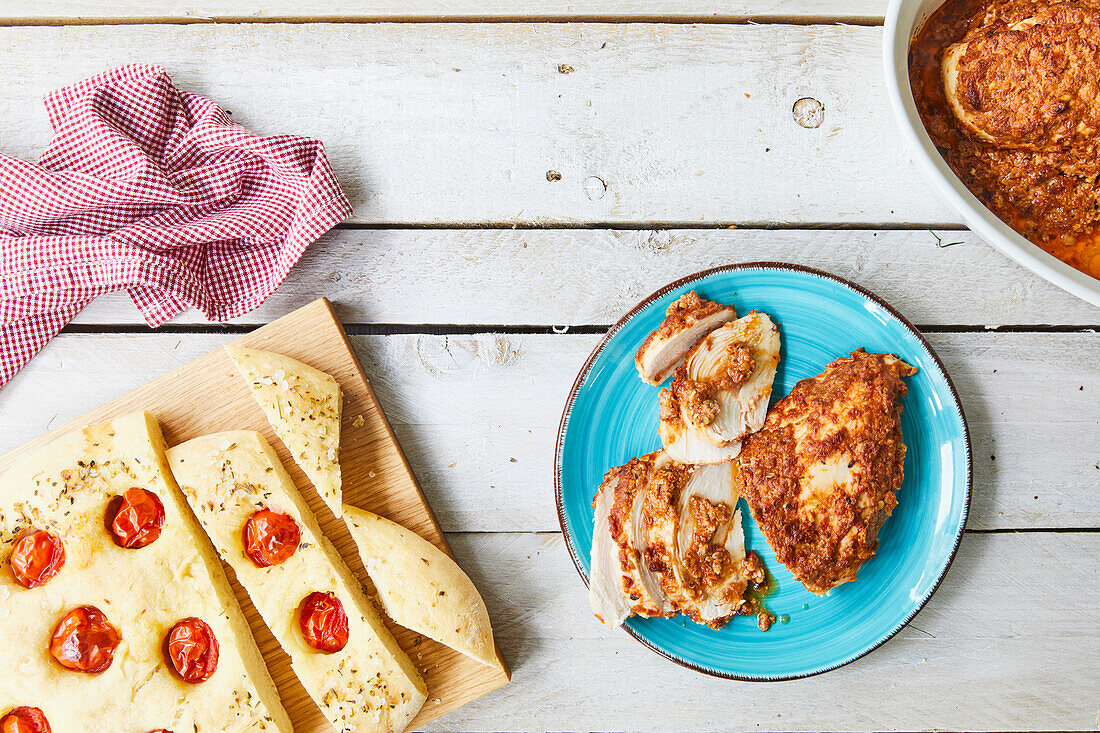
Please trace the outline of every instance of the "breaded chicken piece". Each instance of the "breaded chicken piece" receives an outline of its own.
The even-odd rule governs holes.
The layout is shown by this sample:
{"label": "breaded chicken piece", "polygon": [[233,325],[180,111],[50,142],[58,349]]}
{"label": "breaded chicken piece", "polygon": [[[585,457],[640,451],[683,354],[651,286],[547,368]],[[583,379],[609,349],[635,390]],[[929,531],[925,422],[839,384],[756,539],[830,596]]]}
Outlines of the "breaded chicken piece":
{"label": "breaded chicken piece", "polygon": [[944,49],[942,68],[945,95],[952,112],[965,127],[980,138],[1002,147],[1044,151],[1084,144],[1083,158],[1094,148],[1100,123],[1100,9],[1084,3],[1066,2],[1037,7],[1033,14],[1010,24],[1003,20],[972,30],[963,41]]}
{"label": "breaded chicken piece", "polygon": [[769,413],[762,430],[747,437],[737,463],[737,485],[777,557],[809,591],[822,595],[842,583],[854,580],[860,567],[876,553],[879,530],[897,504],[895,493],[902,485],[905,450],[900,426],[901,398],[907,390],[900,377],[913,375],[917,370],[891,354],[869,354],[861,349],[828,365],[821,375],[800,381]]}
{"label": "breaded chicken piece", "polygon": [[607,472],[594,501],[594,532],[591,558],[590,603],[597,618],[614,628],[632,615],[669,617],[681,612],[696,621],[718,628],[741,609],[756,556],[746,557],[740,511],[735,508],[738,497],[734,490],[731,464],[695,466],[675,462],[662,450],[632,460]]}
{"label": "breaded chicken piece", "polygon": [[648,383],[657,386],[671,375],[691,348],[710,332],[737,317],[734,307],[699,298],[695,291],[691,291],[670,305],[658,329],[650,333],[635,355],[635,364],[640,377]]}

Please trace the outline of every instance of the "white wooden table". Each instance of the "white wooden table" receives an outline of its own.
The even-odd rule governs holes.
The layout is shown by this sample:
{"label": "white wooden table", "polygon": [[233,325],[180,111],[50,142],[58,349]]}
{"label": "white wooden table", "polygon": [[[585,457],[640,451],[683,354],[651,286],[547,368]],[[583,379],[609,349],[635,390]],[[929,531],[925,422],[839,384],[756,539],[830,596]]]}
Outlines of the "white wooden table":
{"label": "white wooden table", "polygon": [[[210,326],[190,313],[151,333],[124,296],[101,298],[0,392],[0,453],[320,295],[334,300],[456,552],[487,598],[500,643],[515,671],[513,684],[433,724],[432,730],[1095,730],[1100,692],[1100,311],[1029,274],[966,232],[911,165],[886,105],[879,57],[883,0],[487,0],[3,0],[0,14],[0,150],[33,160],[51,136],[40,98],[49,90],[126,61],[161,63],[182,88],[212,97],[257,132],[294,132],[321,137],[355,207],[355,217],[314,245],[268,304],[231,326]],[[594,621],[558,531],[552,488],[553,441],[568,387],[602,331],[639,298],[670,280],[715,264],[761,259],[807,263],[850,278],[889,300],[930,337],[961,392],[974,443],[974,500],[968,530],[944,585],[912,623],[885,646],[843,669],[795,683],[755,684],[715,680],[680,668]],[[808,128],[797,123],[791,107],[804,96],[824,105],[823,124]]]}

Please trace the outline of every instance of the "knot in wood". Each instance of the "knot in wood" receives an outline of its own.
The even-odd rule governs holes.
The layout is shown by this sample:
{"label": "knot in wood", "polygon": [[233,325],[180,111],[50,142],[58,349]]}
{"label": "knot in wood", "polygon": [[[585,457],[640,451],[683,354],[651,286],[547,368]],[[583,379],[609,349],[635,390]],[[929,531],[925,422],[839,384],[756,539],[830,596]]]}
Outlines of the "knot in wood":
{"label": "knot in wood", "polygon": [[792,113],[796,122],[802,127],[810,129],[819,127],[823,123],[825,111],[824,105],[819,101],[811,97],[804,97],[796,101],[792,108]]}

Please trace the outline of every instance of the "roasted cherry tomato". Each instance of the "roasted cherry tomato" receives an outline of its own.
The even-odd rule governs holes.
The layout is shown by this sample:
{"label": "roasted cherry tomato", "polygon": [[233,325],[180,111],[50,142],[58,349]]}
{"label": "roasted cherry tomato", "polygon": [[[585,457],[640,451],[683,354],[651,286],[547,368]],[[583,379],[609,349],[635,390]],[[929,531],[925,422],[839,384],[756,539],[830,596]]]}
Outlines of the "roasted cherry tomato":
{"label": "roasted cherry tomato", "polygon": [[295,520],[288,514],[276,512],[270,509],[263,509],[254,513],[245,523],[243,534],[245,553],[257,567],[265,567],[283,563],[293,555],[299,544],[301,537],[301,531]]}
{"label": "roasted cherry tomato", "polygon": [[44,585],[60,571],[65,561],[65,554],[62,542],[55,534],[42,530],[27,533],[15,543],[9,560],[16,582],[25,588],[30,589]]}
{"label": "roasted cherry tomato", "polygon": [[341,602],[334,593],[314,592],[305,598],[301,604],[299,620],[301,632],[309,645],[322,652],[331,653],[337,652],[344,648],[349,639],[349,630],[348,619]]}
{"label": "roasted cherry tomato", "polygon": [[13,709],[0,718],[0,733],[51,733],[51,729],[42,711],[36,707],[21,706]]}
{"label": "roasted cherry tomato", "polygon": [[165,519],[164,507],[157,495],[142,488],[134,487],[115,497],[109,502],[105,516],[105,524],[111,533],[116,544],[125,548],[143,548],[155,541],[160,535]]}
{"label": "roasted cherry tomato", "polygon": [[210,626],[200,619],[191,617],[177,622],[168,634],[165,642],[166,654],[169,664],[184,682],[199,683],[208,680],[214,673],[217,667],[219,656],[219,644]]}
{"label": "roasted cherry tomato", "polygon": [[51,654],[62,666],[77,672],[96,673],[106,670],[112,663],[115,651],[121,640],[121,635],[98,608],[91,606],[80,606],[63,617],[54,630],[49,649]]}

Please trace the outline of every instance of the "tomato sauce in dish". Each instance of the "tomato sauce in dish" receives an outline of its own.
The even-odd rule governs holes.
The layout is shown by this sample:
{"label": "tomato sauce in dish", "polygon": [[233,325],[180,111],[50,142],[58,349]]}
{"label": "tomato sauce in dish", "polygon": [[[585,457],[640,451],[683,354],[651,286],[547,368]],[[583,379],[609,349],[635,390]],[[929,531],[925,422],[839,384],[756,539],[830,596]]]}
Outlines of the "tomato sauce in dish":
{"label": "tomato sauce in dish", "polygon": [[[909,74],[916,105],[928,134],[952,170],[993,213],[1034,244],[1086,274],[1100,279],[1100,132],[1095,122],[1100,111],[1096,83],[1100,72],[1100,0],[1049,3],[1041,0],[948,0],[929,17],[910,43]],[[947,66],[954,85],[952,90],[945,89],[944,60],[956,43],[958,67]],[[959,119],[960,110],[990,127],[990,132]]]}

